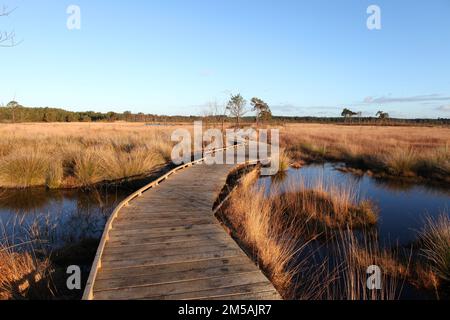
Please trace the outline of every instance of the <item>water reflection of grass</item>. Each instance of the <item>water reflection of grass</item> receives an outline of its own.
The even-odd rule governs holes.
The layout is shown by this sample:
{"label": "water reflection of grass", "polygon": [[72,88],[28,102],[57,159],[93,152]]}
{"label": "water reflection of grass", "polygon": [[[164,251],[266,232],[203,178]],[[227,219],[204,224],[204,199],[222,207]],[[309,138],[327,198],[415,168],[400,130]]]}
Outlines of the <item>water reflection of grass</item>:
{"label": "water reflection of grass", "polygon": [[71,265],[76,265],[82,267],[83,279],[87,279],[98,244],[100,235],[106,220],[107,216],[99,216],[97,212],[79,212],[70,215],[68,219],[55,219],[55,216],[39,215],[29,222],[19,218],[11,221],[6,225],[2,223],[2,235],[0,239],[0,299],[79,299],[82,291],[69,291],[66,286],[66,268]]}
{"label": "water reflection of grass", "polygon": [[[97,188],[66,190],[50,190],[44,188],[1,190],[0,207],[5,214],[0,222],[2,229],[0,240],[0,244],[7,259],[0,261],[0,276],[4,275],[0,290],[2,298],[25,299],[31,298],[38,299],[81,299],[81,291],[68,291],[65,283],[67,276],[65,272],[68,265],[79,265],[83,271],[82,279],[86,280],[106,221],[110,214],[118,203],[130,193],[146,184],[161,172],[156,172],[152,176],[115,186],[107,185]],[[39,273],[39,281],[29,282],[18,291],[13,285],[18,278],[26,278],[42,269]],[[10,217],[10,221],[4,221],[6,216]]]}
{"label": "water reflection of grass", "polygon": [[[6,190],[0,202],[3,208],[10,210],[10,221],[2,221],[2,235],[0,239],[1,254],[0,269],[0,294],[2,298],[19,299],[42,299],[81,298],[81,292],[67,290],[65,283],[66,275],[66,268],[70,265],[78,265],[82,268],[83,279],[87,279],[91,264],[98,244],[98,240],[103,230],[106,220],[121,197],[126,196],[127,191],[119,189],[112,190],[108,188],[97,190],[64,190],[56,191],[41,189],[17,190]],[[29,199],[23,203],[21,199]],[[68,205],[60,206],[61,202]]]}
{"label": "water reflection of grass", "polygon": [[[48,258],[38,258],[33,249],[19,252],[15,248],[9,247],[4,243],[0,243],[0,300],[22,299],[26,298],[41,299],[46,298],[52,291],[50,281],[50,262]],[[32,247],[30,244],[28,247]]]}
{"label": "water reflection of grass", "polygon": [[[274,192],[274,196],[270,196],[262,189],[256,188],[253,184],[258,174],[254,172],[244,178],[220,215],[221,219],[230,227],[235,236],[264,269],[285,298],[314,299],[397,299],[401,297],[403,284],[421,289],[439,289],[446,281],[441,277],[436,281],[436,274],[425,261],[412,259],[411,251],[382,248],[379,244],[376,230],[367,228],[377,221],[361,219],[353,210],[364,203],[356,201],[356,195],[331,189],[319,190],[321,196],[317,197],[318,190],[305,189],[301,191]],[[383,271],[382,276],[383,289],[379,291],[367,291],[366,286],[367,277],[366,268],[373,264],[380,266]],[[355,225],[359,227],[358,232],[354,232]]]}

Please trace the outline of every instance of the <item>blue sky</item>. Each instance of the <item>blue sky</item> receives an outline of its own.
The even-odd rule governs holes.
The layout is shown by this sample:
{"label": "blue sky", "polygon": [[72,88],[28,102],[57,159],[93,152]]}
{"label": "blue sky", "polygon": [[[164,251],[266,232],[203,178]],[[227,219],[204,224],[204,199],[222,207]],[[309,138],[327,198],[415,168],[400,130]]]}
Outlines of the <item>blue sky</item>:
{"label": "blue sky", "polygon": [[[14,98],[26,106],[55,106],[72,110],[125,111],[165,114],[200,114],[208,101],[225,102],[231,93],[240,92],[247,99],[257,96],[270,103],[275,114],[294,115],[337,116],[345,106],[369,116],[381,109],[397,117],[450,117],[450,1],[362,0],[278,0],[134,0],[130,1],[94,0],[0,0],[3,4],[18,8],[8,17],[0,18],[0,30],[14,30],[22,44],[13,48],[0,48],[0,103],[5,103]],[[367,6],[375,4],[381,8],[382,29],[369,31],[366,26]],[[68,30],[66,9],[73,3],[81,8],[81,30]]]}

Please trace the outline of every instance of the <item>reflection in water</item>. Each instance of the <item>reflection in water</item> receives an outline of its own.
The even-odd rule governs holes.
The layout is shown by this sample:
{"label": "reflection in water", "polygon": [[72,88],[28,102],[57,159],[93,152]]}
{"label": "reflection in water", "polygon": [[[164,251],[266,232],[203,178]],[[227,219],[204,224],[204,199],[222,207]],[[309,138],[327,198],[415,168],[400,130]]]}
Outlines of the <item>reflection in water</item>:
{"label": "reflection in water", "polygon": [[284,179],[261,177],[260,184],[265,186],[269,192],[282,192],[293,187],[299,187],[303,185],[312,186],[318,181],[331,182],[335,184],[349,186],[359,194],[360,198],[368,198],[376,204],[380,211],[380,219],[378,225],[378,231],[381,244],[396,243],[407,244],[416,239],[416,232],[422,227],[425,216],[435,217],[445,212],[449,213],[450,205],[450,190],[389,180],[374,179],[366,175],[358,175],[337,171],[337,165],[326,164],[324,165],[313,165],[298,169],[290,169]]}
{"label": "reflection in water", "polygon": [[279,171],[278,173],[272,176],[270,176],[271,180],[272,183],[276,184],[280,184],[287,179],[288,175],[287,171]]}
{"label": "reflection in water", "polygon": [[96,189],[50,190],[43,188],[37,188],[21,190],[0,190],[0,239],[8,236],[8,241],[14,243],[22,243],[36,238],[48,240],[51,247],[56,248],[88,238],[100,238],[107,220],[114,209],[120,202],[135,190],[148,183],[150,178],[125,185],[112,187],[103,186]]}
{"label": "reflection in water", "polygon": [[[319,277],[316,283],[323,283],[331,273],[335,279],[335,283],[331,286],[336,288],[342,294],[344,286],[351,280],[346,275],[354,276],[351,271],[346,271],[347,264],[349,243],[356,241],[370,254],[375,255],[379,248],[392,248],[386,252],[391,252],[393,259],[401,261],[411,261],[417,254],[409,245],[417,239],[417,231],[422,228],[426,215],[434,218],[443,213],[449,213],[450,203],[450,194],[449,190],[408,183],[375,179],[363,174],[353,174],[340,171],[338,165],[326,164],[308,166],[297,170],[291,168],[283,178],[260,177],[259,185],[264,187],[266,193],[272,195],[303,188],[313,188],[318,183],[335,185],[340,190],[350,190],[358,193],[358,199],[366,198],[371,200],[379,209],[380,218],[376,228],[357,230],[351,232],[339,231],[327,240],[318,239],[309,243],[300,250],[296,257],[296,262],[307,267],[301,268],[298,275],[300,279]],[[404,299],[435,299],[435,292],[416,287],[407,281],[403,282],[387,275],[383,283],[395,283],[395,298]],[[366,289],[361,287],[362,293]],[[327,271],[322,272],[322,268]]]}

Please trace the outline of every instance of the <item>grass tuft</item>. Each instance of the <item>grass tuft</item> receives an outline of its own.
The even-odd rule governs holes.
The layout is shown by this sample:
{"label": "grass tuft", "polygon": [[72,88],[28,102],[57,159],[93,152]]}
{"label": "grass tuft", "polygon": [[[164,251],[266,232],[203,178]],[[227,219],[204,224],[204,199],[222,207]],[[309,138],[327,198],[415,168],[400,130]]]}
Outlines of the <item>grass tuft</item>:
{"label": "grass tuft", "polygon": [[47,155],[35,148],[25,148],[23,149],[18,149],[14,151],[5,158],[0,159],[0,176],[4,186],[13,186],[21,188],[31,187],[45,184],[47,174],[49,167],[49,162],[50,160]]}
{"label": "grass tuft", "polygon": [[0,142],[0,188],[23,188],[41,186],[45,186],[52,189],[61,188],[69,188],[87,186],[101,182],[115,180],[119,180],[147,174],[161,164],[170,162],[172,148],[173,144],[170,140],[170,129],[158,128],[149,128],[140,124],[93,124],[73,123],[69,124],[60,123],[56,124],[14,124],[0,126],[0,134],[3,138]]}
{"label": "grass tuft", "polygon": [[440,278],[446,282],[450,282],[450,218],[447,214],[443,214],[436,219],[427,218],[424,228],[420,233],[421,253],[429,263],[433,272]]}

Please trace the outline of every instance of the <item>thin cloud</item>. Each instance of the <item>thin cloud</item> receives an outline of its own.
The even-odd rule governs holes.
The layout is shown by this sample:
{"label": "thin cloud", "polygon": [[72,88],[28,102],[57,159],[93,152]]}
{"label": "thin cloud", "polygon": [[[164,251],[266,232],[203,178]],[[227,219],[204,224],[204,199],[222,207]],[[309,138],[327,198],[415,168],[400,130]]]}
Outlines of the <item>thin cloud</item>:
{"label": "thin cloud", "polygon": [[202,69],[204,70],[200,70],[199,74],[201,75],[199,76],[206,77],[211,77],[215,75],[215,74],[214,70],[210,69]]}
{"label": "thin cloud", "polygon": [[428,95],[421,95],[406,97],[393,97],[389,96],[377,97],[367,96],[363,101],[363,103],[368,104],[385,104],[396,103],[425,102],[423,103],[429,102],[446,101],[450,101],[450,96],[444,96],[437,94],[430,94]]}
{"label": "thin cloud", "polygon": [[321,116],[325,115],[332,116],[339,110],[339,107],[333,106],[299,106],[287,103],[285,104],[271,105],[271,109],[276,115],[295,116]]}
{"label": "thin cloud", "polygon": [[436,108],[437,111],[446,112],[450,112],[450,104],[448,105],[443,105]]}
{"label": "thin cloud", "polygon": [[305,111],[312,110],[335,110],[339,107],[333,106],[298,106],[291,104],[278,104],[280,105],[275,105],[271,106],[272,111],[291,112]]}

